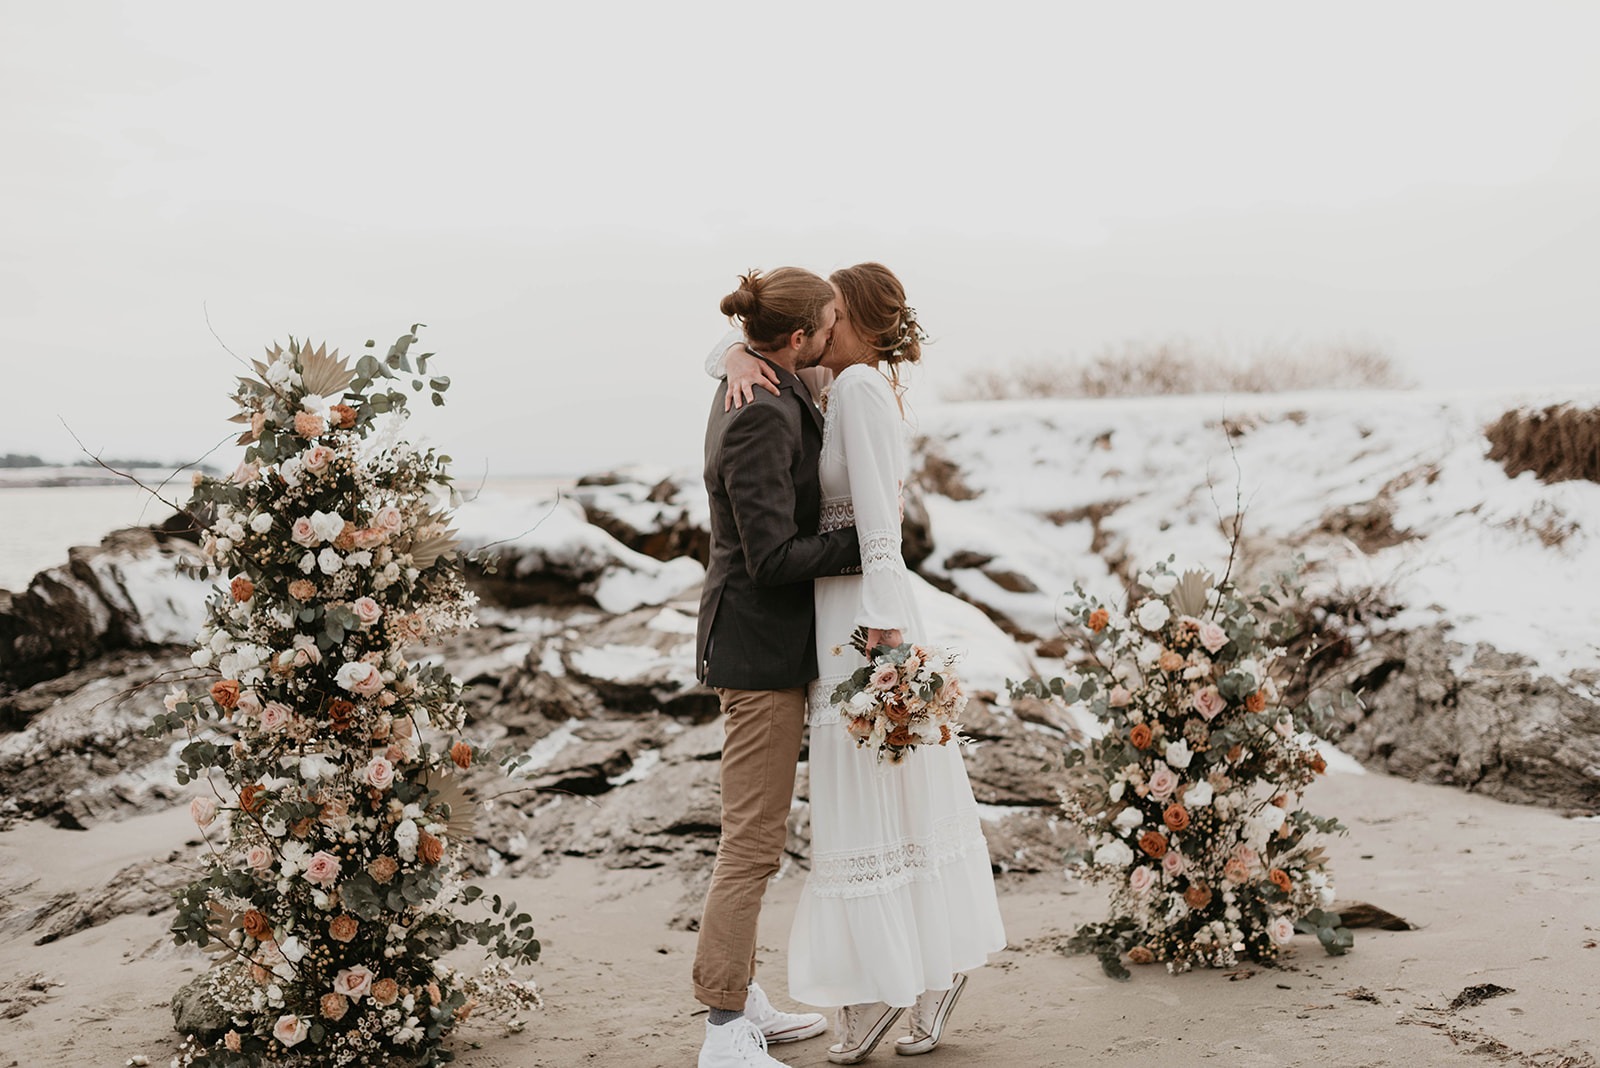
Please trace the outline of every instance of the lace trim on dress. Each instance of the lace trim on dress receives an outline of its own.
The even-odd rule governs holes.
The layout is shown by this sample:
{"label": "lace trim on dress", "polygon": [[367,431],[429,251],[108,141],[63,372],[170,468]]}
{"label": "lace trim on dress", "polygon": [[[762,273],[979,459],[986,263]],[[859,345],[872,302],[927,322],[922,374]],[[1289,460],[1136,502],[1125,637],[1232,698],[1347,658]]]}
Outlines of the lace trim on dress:
{"label": "lace trim on dress", "polygon": [[903,569],[904,564],[901,555],[901,532],[897,530],[874,530],[861,533],[861,565],[864,574]]}
{"label": "lace trim on dress", "polygon": [[851,677],[851,672],[822,675],[811,684],[808,697],[808,724],[815,726],[836,725],[840,722],[840,706],[831,701],[832,693],[838,685]]}
{"label": "lace trim on dress", "polygon": [[969,810],[944,817],[937,821],[928,837],[903,839],[863,850],[819,852],[814,857],[806,888],[819,898],[857,898],[881,895],[917,881],[932,881],[941,878],[941,868],[976,851],[987,852],[987,843],[975,813]]}
{"label": "lace trim on dress", "polygon": [[819,523],[819,534],[845,528],[854,525],[855,521],[853,502],[850,497],[826,499],[822,502]]}

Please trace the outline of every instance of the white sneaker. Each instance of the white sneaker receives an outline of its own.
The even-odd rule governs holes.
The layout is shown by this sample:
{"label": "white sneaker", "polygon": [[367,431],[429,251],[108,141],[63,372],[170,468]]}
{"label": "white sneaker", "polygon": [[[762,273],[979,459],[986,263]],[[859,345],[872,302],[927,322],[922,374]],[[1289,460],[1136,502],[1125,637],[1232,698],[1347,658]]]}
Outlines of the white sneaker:
{"label": "white sneaker", "polygon": [[783,1063],[768,1055],[766,1039],[759,1028],[745,1017],[723,1025],[706,1024],[706,1037],[699,1055],[698,1068],[787,1068]]}
{"label": "white sneaker", "polygon": [[790,1013],[780,1011],[773,1007],[759,984],[752,980],[749,985],[744,1013],[745,1018],[760,1028],[768,1044],[778,1044],[803,1040],[822,1034],[827,1028],[827,1020],[821,1013]]}

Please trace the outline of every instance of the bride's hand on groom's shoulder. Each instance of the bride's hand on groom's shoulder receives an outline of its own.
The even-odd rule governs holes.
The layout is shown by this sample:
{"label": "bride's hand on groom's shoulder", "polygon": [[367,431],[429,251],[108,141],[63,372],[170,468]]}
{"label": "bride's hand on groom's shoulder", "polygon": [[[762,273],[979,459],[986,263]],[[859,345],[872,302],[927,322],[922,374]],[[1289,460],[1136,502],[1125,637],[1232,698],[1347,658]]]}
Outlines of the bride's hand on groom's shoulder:
{"label": "bride's hand on groom's shoulder", "polygon": [[904,644],[902,633],[899,629],[885,630],[874,628],[868,628],[866,648],[870,651],[881,647],[896,648]]}
{"label": "bride's hand on groom's shoulder", "polygon": [[724,410],[737,409],[752,401],[754,388],[758,386],[775,395],[779,394],[777,374],[767,362],[750,354],[741,343],[728,347],[725,354],[727,378],[727,388]]}

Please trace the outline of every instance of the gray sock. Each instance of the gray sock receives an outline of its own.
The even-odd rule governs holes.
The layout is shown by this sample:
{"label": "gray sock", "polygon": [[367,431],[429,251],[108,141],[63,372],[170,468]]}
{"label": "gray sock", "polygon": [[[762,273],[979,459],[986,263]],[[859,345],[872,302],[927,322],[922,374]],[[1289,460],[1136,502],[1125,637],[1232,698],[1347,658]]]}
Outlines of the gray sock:
{"label": "gray sock", "polygon": [[728,1024],[742,1018],[744,1014],[742,1010],[729,1010],[709,1008],[709,1022],[716,1027]]}

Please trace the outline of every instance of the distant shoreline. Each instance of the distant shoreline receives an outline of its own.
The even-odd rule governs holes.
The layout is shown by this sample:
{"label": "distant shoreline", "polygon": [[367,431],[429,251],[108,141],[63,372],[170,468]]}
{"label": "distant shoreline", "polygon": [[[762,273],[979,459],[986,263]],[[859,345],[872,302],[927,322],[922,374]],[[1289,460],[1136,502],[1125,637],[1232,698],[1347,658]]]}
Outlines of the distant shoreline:
{"label": "distant shoreline", "polygon": [[[133,485],[128,479],[96,467],[54,466],[0,468],[0,490],[27,488],[67,488],[120,485]],[[158,484],[167,480],[189,481],[185,476],[191,468],[131,468],[127,472],[146,484]]]}

